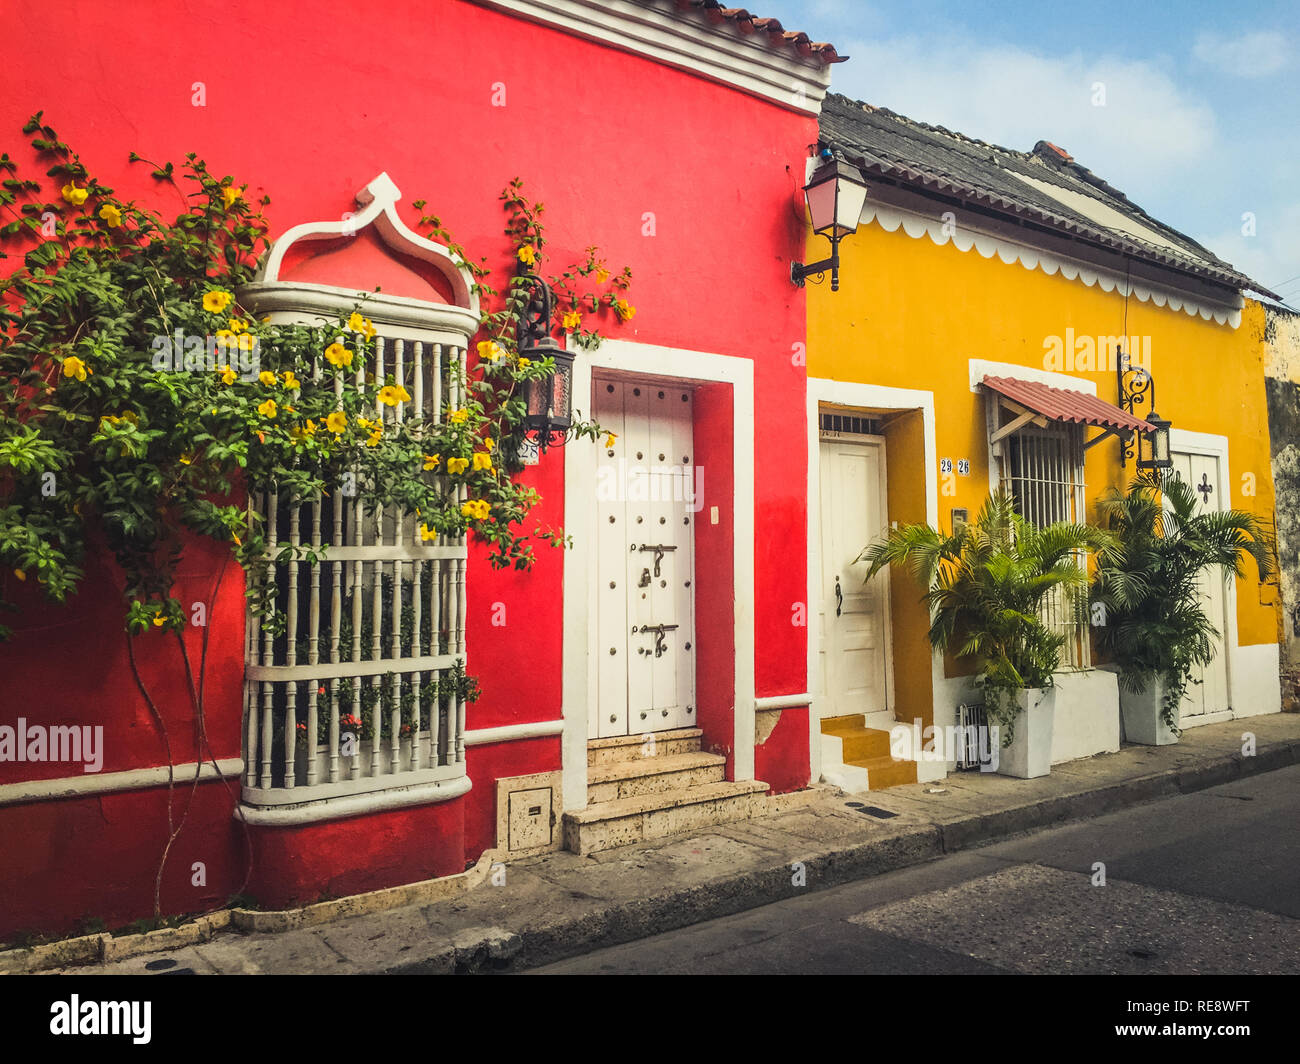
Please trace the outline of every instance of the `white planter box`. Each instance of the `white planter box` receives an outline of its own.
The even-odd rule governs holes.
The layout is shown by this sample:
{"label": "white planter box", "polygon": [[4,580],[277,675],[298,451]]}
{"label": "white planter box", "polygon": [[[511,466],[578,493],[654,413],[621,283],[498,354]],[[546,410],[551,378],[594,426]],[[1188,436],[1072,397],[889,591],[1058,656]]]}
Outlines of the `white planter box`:
{"label": "white planter box", "polygon": [[1162,718],[1162,708],[1165,689],[1163,681],[1155,680],[1146,687],[1136,692],[1120,687],[1120,703],[1125,742],[1147,745],[1168,745],[1178,742],[1178,735],[1165,724]]}
{"label": "white planter box", "polygon": [[1050,771],[1054,721],[1055,689],[1044,689],[1021,689],[1016,692],[1016,702],[1019,709],[1013,728],[1014,739],[1010,746],[1000,746],[998,752],[998,774],[1025,779],[1048,775]]}

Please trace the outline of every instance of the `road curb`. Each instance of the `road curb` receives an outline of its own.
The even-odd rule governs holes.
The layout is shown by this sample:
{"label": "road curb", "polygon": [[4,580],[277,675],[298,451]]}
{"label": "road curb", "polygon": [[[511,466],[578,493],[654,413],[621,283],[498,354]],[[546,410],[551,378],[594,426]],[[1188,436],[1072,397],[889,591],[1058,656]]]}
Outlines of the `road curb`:
{"label": "road curb", "polygon": [[[1194,766],[1157,772],[1090,790],[1027,803],[1020,806],[897,831],[892,835],[815,853],[715,881],[673,889],[514,931],[520,946],[507,957],[493,953],[493,942],[503,931],[490,928],[492,937],[475,944],[459,936],[455,949],[440,948],[433,958],[386,969],[392,974],[438,971],[477,971],[489,967],[534,968],[610,946],[617,945],[915,865],[952,853],[1019,834],[1101,815],[1159,799],[1194,792],[1296,764],[1300,759],[1300,740],[1276,743],[1252,756],[1228,755]],[[807,886],[792,885],[794,862],[802,862]]]}

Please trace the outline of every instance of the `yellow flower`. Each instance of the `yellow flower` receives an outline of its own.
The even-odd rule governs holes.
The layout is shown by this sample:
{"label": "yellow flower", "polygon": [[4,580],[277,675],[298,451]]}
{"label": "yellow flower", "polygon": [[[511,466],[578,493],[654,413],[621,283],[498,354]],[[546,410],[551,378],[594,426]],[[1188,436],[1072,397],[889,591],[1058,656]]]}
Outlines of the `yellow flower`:
{"label": "yellow flower", "polygon": [[231,366],[227,363],[220,371],[222,378],[222,382],[226,385],[232,385],[237,380],[237,375]]}
{"label": "yellow flower", "polygon": [[576,310],[572,310],[563,314],[562,327],[567,331],[571,331],[577,329],[581,323],[582,317],[581,313]]}
{"label": "yellow flower", "polygon": [[489,504],[484,500],[470,500],[463,504],[461,510],[462,515],[479,520],[484,520],[489,516],[490,510]]}
{"label": "yellow flower", "polygon": [[317,428],[314,420],[310,419],[305,423],[303,431],[308,436],[314,436]]}
{"label": "yellow flower", "polygon": [[605,447],[609,449],[613,447],[618,438],[616,434],[608,433],[605,442]]}
{"label": "yellow flower", "polygon": [[248,331],[248,326],[246,322],[239,318],[231,318],[229,324],[229,330],[233,333],[240,333]]}
{"label": "yellow flower", "polygon": [[18,569],[14,569],[14,574],[17,579],[24,582],[27,578],[25,571]]}
{"label": "yellow flower", "polygon": [[230,329],[223,329],[218,331],[214,334],[218,340],[223,341],[223,346],[226,346],[227,342],[230,346],[233,346],[236,333]]}
{"label": "yellow flower", "polygon": [[607,281],[610,275],[608,270],[602,266],[596,270],[596,276],[598,283],[603,283]]}
{"label": "yellow flower", "polygon": [[233,301],[233,296],[223,290],[211,290],[203,295],[202,304],[204,310],[213,313],[222,313]]}
{"label": "yellow flower", "polygon": [[347,326],[352,331],[361,333],[369,338],[373,338],[377,334],[377,330],[373,326],[370,319],[364,317],[358,312],[353,312],[348,319]]}
{"label": "yellow flower", "polygon": [[232,206],[241,196],[240,191],[231,185],[222,186],[221,192],[226,207]]}
{"label": "yellow flower", "polygon": [[382,435],[382,424],[371,433],[371,435],[367,441],[367,447],[373,448],[379,445]]}
{"label": "yellow flower", "polygon": [[258,412],[264,416],[270,418],[274,418],[277,413],[277,405],[273,399],[269,399],[257,407]]}
{"label": "yellow flower", "polygon": [[152,622],[155,627],[162,627],[166,622],[166,615],[160,611],[153,616]]}
{"label": "yellow flower", "polygon": [[180,464],[191,465],[195,456],[193,452],[186,452],[179,457]]}
{"label": "yellow flower", "polygon": [[370,429],[375,423],[363,417],[357,417],[357,424],[361,429]]}
{"label": "yellow flower", "polygon": [[284,387],[291,390],[297,390],[301,388],[301,383],[296,377],[293,371],[285,371],[283,374]]}
{"label": "yellow flower", "polygon": [[527,265],[533,265],[536,260],[536,251],[534,247],[526,244],[519,248],[517,254],[519,261]]}
{"label": "yellow flower", "polygon": [[614,304],[614,308],[617,315],[622,321],[627,321],[631,319],[636,312],[636,308],[628,304],[625,300],[617,299]]}
{"label": "yellow flower", "polygon": [[327,416],[325,424],[328,430],[336,434],[342,433],[347,426],[347,418],[345,412],[336,410]]}
{"label": "yellow flower", "polygon": [[469,460],[464,458],[452,458],[447,461],[447,468],[449,473],[454,475],[462,473],[466,470],[469,464]]}
{"label": "yellow flower", "polygon": [[518,364],[520,368],[528,368],[532,364],[531,360],[525,357],[520,357],[518,360]]}
{"label": "yellow flower", "polygon": [[88,373],[94,372],[83,360],[75,356],[69,356],[64,360],[62,372],[64,377],[75,378],[79,381],[85,381]]}
{"label": "yellow flower", "polygon": [[325,351],[325,358],[335,367],[351,366],[353,358],[353,352],[340,343],[336,342],[328,346]]}
{"label": "yellow flower", "polygon": [[260,384],[269,387],[274,387],[277,383],[277,379],[274,373],[265,370],[259,373],[258,379]]}
{"label": "yellow flower", "polygon": [[480,452],[473,455],[473,469],[476,471],[485,470],[492,471],[492,459],[490,454]]}
{"label": "yellow flower", "polygon": [[425,541],[431,540],[436,538],[437,534],[435,531],[429,529],[428,525],[422,523],[419,528],[421,540]]}
{"label": "yellow flower", "polygon": [[87,189],[78,189],[74,180],[63,186],[61,191],[62,197],[65,201],[74,206],[81,206],[85,201],[89,194]]}
{"label": "yellow flower", "polygon": [[486,450],[490,453],[494,451],[495,447],[495,440],[491,437],[486,437],[484,443]]}
{"label": "yellow flower", "polygon": [[252,351],[256,344],[256,338],[250,333],[242,333],[237,336],[237,346],[240,351]]}
{"label": "yellow flower", "polygon": [[110,204],[104,204],[99,211],[99,217],[103,220],[109,228],[113,228],[120,227],[122,223],[122,214],[118,208]]}
{"label": "yellow flower", "polygon": [[494,341],[482,341],[477,344],[477,349],[480,360],[484,360],[490,362],[495,362],[505,354],[505,350],[498,344]]}
{"label": "yellow flower", "polygon": [[428,471],[436,469],[441,463],[441,457],[438,453],[431,455],[423,455],[424,459],[423,470]]}
{"label": "yellow flower", "polygon": [[381,403],[391,406],[395,406],[400,402],[408,402],[412,399],[407,391],[401,385],[393,386],[392,385],[381,388],[378,394],[378,398]]}
{"label": "yellow flower", "polygon": [[450,423],[455,424],[462,424],[466,422],[468,418],[468,410],[463,407],[450,411],[449,418]]}

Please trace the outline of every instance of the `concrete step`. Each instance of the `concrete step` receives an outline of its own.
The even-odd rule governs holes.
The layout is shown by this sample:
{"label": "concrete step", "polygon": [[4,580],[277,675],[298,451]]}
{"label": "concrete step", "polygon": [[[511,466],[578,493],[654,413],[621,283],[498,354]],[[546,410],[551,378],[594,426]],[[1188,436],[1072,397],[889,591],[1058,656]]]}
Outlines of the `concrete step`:
{"label": "concrete step", "polygon": [[588,803],[593,804],[650,794],[658,794],[724,781],[726,756],[699,752],[643,757],[636,760],[615,762],[590,766],[588,773]]}
{"label": "concrete step", "polygon": [[665,757],[700,751],[702,730],[698,728],[685,728],[622,736],[588,740],[588,766],[603,765],[623,761],[632,761],[652,757]]}
{"label": "concrete step", "polygon": [[845,727],[832,733],[822,733],[821,740],[823,761],[829,764],[839,764],[890,755],[890,733],[885,730],[860,727]]}
{"label": "concrete step", "polygon": [[846,762],[845,768],[855,768],[864,770],[867,777],[869,790],[880,790],[901,784],[917,782],[917,763],[909,760],[897,761],[888,755],[884,756]]}
{"label": "concrete step", "polygon": [[757,799],[770,788],[762,781],[727,782],[722,781],[659,794],[646,794],[589,805],[586,809],[565,813],[563,819],[565,849],[584,854],[681,833],[717,824],[747,819],[757,812]]}

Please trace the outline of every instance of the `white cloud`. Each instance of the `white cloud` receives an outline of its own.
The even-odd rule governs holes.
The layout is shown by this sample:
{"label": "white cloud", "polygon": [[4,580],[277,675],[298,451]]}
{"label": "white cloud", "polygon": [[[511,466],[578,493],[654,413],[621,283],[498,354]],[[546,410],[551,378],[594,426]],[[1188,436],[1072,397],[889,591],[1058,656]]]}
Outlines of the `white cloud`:
{"label": "white cloud", "polygon": [[1268,76],[1284,68],[1289,60],[1287,41],[1280,33],[1265,31],[1249,32],[1233,37],[1210,31],[1199,33],[1193,48],[1193,56],[1201,62],[1223,73],[1239,77],[1252,78]]}
{"label": "white cloud", "polygon": [[1240,227],[1227,229],[1202,241],[1221,258],[1231,263],[1258,283],[1266,287],[1281,286],[1281,293],[1291,305],[1300,306],[1300,267],[1297,263],[1295,248],[1300,246],[1300,201],[1261,211],[1254,220],[1254,235],[1244,235]]}
{"label": "white cloud", "polygon": [[844,48],[856,61],[834,71],[834,90],[888,108],[910,117],[1025,152],[1042,138],[1067,150],[1076,160],[1142,203],[1142,190],[1161,187],[1184,168],[1208,155],[1217,138],[1213,109],[1182,89],[1154,63],[1085,55],[1080,51],[1059,55],[1035,54],[1015,47],[926,40],[910,36],[882,42],[851,41]]}

